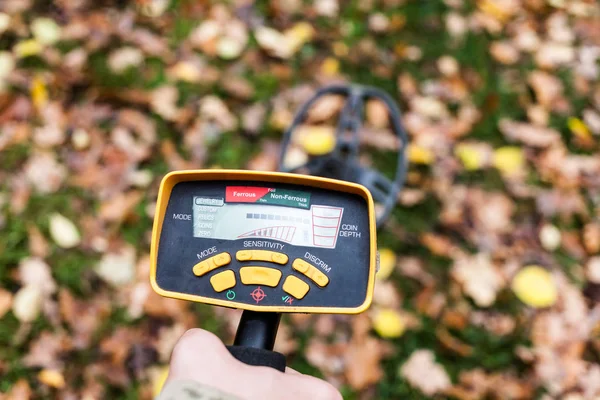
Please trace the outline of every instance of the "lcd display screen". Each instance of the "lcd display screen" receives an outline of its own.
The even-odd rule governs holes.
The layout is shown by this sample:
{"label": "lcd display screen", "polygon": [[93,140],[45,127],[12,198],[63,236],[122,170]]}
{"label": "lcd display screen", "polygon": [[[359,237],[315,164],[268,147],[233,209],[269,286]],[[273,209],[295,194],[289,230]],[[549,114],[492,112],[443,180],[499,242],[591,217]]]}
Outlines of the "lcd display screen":
{"label": "lcd display screen", "polygon": [[239,186],[227,186],[225,197],[207,196],[193,196],[193,237],[231,240],[244,239],[272,239],[298,246],[329,248],[335,248],[344,210],[340,207],[311,204],[309,192],[263,187]]}

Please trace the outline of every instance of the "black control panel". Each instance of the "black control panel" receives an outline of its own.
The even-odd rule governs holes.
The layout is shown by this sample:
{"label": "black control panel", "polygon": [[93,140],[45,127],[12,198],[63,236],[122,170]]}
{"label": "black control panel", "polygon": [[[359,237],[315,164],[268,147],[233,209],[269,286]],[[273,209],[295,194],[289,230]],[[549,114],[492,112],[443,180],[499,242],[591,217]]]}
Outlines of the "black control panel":
{"label": "black control panel", "polygon": [[326,308],[359,308],[367,301],[372,264],[371,232],[368,202],[361,195],[300,185],[245,180],[241,181],[187,181],[176,183],[172,188],[162,223],[159,239],[154,283],[163,291],[218,300],[227,302],[226,306],[242,308],[246,305],[280,307],[282,311],[295,311],[295,307],[320,309],[326,313]]}

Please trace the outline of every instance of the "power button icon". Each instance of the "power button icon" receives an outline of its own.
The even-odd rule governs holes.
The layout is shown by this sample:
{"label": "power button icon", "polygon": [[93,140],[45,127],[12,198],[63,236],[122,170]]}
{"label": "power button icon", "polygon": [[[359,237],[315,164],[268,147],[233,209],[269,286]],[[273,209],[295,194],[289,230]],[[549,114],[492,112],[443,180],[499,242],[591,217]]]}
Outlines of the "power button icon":
{"label": "power button icon", "polygon": [[232,300],[235,299],[236,295],[236,293],[232,290],[228,290],[226,294],[226,296],[228,300]]}

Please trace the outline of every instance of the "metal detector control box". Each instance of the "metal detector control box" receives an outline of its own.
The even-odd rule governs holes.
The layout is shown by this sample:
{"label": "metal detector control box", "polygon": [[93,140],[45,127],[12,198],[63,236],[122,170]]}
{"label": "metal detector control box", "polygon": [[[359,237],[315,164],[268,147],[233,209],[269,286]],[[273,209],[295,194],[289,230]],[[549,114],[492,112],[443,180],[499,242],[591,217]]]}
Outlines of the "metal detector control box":
{"label": "metal detector control box", "polygon": [[376,266],[376,225],[373,201],[370,192],[361,185],[331,179],[284,173],[225,170],[175,171],[165,176],[160,187],[152,238],[150,280],[155,291],[164,296],[210,304],[256,311],[354,314],[364,311],[371,304]]}

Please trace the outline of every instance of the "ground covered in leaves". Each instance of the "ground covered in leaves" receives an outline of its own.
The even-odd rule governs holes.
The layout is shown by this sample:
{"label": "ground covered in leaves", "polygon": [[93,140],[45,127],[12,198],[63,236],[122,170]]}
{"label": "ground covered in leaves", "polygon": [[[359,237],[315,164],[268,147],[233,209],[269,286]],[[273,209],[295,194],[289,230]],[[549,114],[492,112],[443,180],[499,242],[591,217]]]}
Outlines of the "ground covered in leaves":
{"label": "ground covered in leaves", "polygon": [[[56,398],[66,399],[151,398],[163,377],[173,344],[186,329],[201,326],[231,341],[240,312],[163,299],[152,293],[148,280],[150,231],[159,181],[168,170],[213,167],[275,170],[281,137],[298,106],[323,84],[351,82],[376,85],[398,100],[410,138],[408,179],[392,217],[378,236],[382,260],[372,309],[359,317],[292,315],[284,318],[276,346],[297,370],[329,379],[350,399],[489,398],[594,399],[600,397],[600,80],[600,9],[596,0],[361,0],[215,1],[179,0],[1,0],[0,5],[0,392],[5,399]],[[386,111],[374,102],[367,106],[362,162],[390,171],[394,165],[386,155],[392,147]],[[304,151],[315,153],[330,143],[330,116],[339,109],[339,99],[331,98],[320,104],[305,129]]]}

